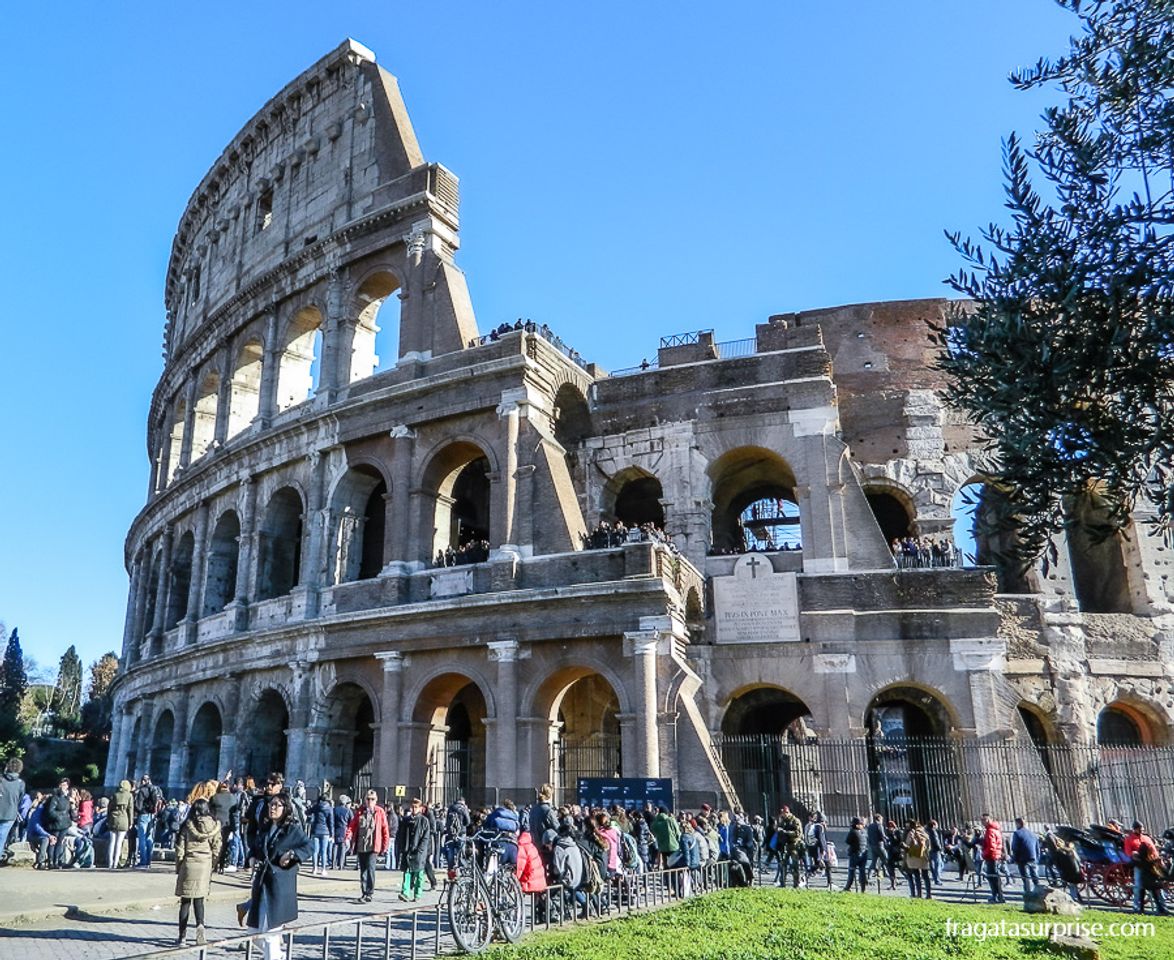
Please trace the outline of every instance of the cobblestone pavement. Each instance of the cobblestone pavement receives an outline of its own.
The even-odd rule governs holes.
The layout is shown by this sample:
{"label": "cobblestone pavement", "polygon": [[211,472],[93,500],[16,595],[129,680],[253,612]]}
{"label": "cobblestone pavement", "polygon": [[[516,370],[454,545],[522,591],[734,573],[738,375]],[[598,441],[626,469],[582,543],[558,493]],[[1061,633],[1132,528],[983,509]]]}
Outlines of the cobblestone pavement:
{"label": "cobblestone pavement", "polygon": [[[114,874],[105,871],[63,872],[54,886],[71,885],[80,909],[66,917],[52,918],[0,929],[0,957],[26,960],[114,960],[172,948],[175,944],[177,903],[172,895],[174,875],[165,870],[153,870],[148,876],[158,889],[156,906],[119,912],[98,905],[92,913],[85,907],[85,885],[104,889],[114,900],[112,887],[141,883],[142,875],[128,877],[124,870]],[[300,885],[301,924],[325,923],[405,908],[405,919],[396,922],[405,937],[409,934],[408,907],[397,900],[401,873],[378,871],[375,900],[367,906],[350,902],[358,893],[357,871],[351,870],[324,879],[304,877]],[[235,902],[247,895],[247,875],[217,876],[207,910],[207,935],[210,942],[242,935],[235,918]],[[934,891],[935,898],[949,902],[986,902],[986,891],[958,881],[952,870],[943,885]],[[847,880],[844,869],[836,869],[830,891],[823,876],[813,877],[809,890],[812,896],[836,895]],[[421,915],[418,933],[422,956],[431,956],[435,913]],[[889,891],[887,880],[870,879],[870,894],[908,897],[907,887],[899,877],[896,889]],[[336,935],[340,941],[330,956],[353,955],[354,926]],[[0,908],[5,907],[5,892],[20,875],[32,876],[31,871],[0,871]],[[383,921],[367,932],[370,956],[382,955]],[[1018,905],[1023,890],[1017,880],[1007,888],[1009,904]],[[320,934],[303,948],[309,955],[324,956]],[[425,893],[420,906],[437,904],[440,893]],[[210,957],[236,956],[226,950],[210,953]],[[773,878],[773,870],[759,879],[769,885]]]}

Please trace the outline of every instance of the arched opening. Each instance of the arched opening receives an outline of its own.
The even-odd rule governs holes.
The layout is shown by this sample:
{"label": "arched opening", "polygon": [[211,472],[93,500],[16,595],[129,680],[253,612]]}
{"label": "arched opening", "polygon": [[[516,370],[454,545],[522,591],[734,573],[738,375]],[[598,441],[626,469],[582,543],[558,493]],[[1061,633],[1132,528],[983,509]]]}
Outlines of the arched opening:
{"label": "arched opening", "polygon": [[1152,734],[1144,717],[1135,709],[1121,703],[1114,703],[1103,708],[1098,716],[1096,733],[1098,745],[1108,747],[1137,747],[1153,742]]}
{"label": "arched opening", "polygon": [[618,695],[608,680],[600,674],[587,668],[570,668],[551,678],[546,685],[548,695],[553,694],[548,714],[551,725],[550,758],[550,783],[560,791],[559,797],[570,799],[577,795],[577,782],[580,777],[609,778],[622,776],[623,760],[619,718],[620,706]]}
{"label": "arched opening", "polygon": [[321,314],[316,308],[308,307],[298,312],[289,323],[278,370],[277,409],[283,411],[303,402],[314,394],[317,388],[321,356]]}
{"label": "arched opening", "polygon": [[448,804],[463,796],[474,804],[480,802],[485,792],[486,772],[486,733],[485,720],[488,713],[484,695],[478,685],[467,677],[459,674],[445,674],[430,681],[419,697],[414,714],[415,722],[427,725],[427,792],[432,801]]}
{"label": "arched opening", "polygon": [[953,726],[948,710],[936,696],[917,687],[897,685],[880,692],[872,700],[865,715],[872,808],[900,824],[913,817],[926,823],[931,816],[942,822],[958,822],[962,815],[960,800],[960,773],[953,743],[947,738]]}
{"label": "arched opening", "polygon": [[257,600],[264,600],[288,594],[299,581],[300,575],[303,506],[300,495],[290,486],[276,491],[269,503],[259,532]]}
{"label": "arched opening", "polygon": [[244,760],[240,767],[259,781],[272,772],[284,772],[287,753],[287,730],[289,726],[289,714],[284,700],[278,691],[268,688],[261,694],[245,732],[238,744],[238,756]]}
{"label": "arched opening", "polygon": [[638,527],[648,523],[660,529],[664,529],[665,517],[662,501],[664,495],[661,483],[656,477],[649,475],[640,475],[627,480],[619,490],[615,499],[614,514],[616,522],[621,522],[629,528]]}
{"label": "arched opening", "polygon": [[891,544],[896,540],[902,540],[915,535],[913,513],[907,500],[891,490],[879,487],[866,487],[864,492],[869,505],[887,543]]}
{"label": "arched opening", "polygon": [[331,567],[333,583],[344,583],[376,577],[384,567],[384,551],[387,486],[380,473],[371,466],[361,465],[349,469],[335,489],[331,509],[334,557]]}
{"label": "arched opening", "polygon": [[144,615],[142,625],[142,639],[149,637],[154,627],[155,620],[159,598],[159,589],[160,573],[162,562],[162,552],[156,548],[152,558],[146,593]]}
{"label": "arched opening", "polygon": [[136,779],[139,750],[142,743],[142,717],[137,717],[133,724],[130,742],[121,779],[127,779],[134,783]]}
{"label": "arched opening", "polygon": [[[487,544],[490,534],[490,463],[483,451],[474,444],[461,441],[448,446],[432,460],[425,474],[424,489],[435,490],[434,537],[430,560],[448,550],[461,551],[464,547],[464,561],[487,559]],[[471,552],[468,545],[473,545],[477,548]]]}
{"label": "arched opening", "polygon": [[321,765],[323,777],[334,785],[337,793],[346,793],[353,797],[362,797],[373,784],[375,747],[375,712],[371,699],[362,687],[354,683],[341,683],[332,690],[325,702]]}
{"label": "arched opening", "polygon": [[764,448],[746,447],[727,452],[716,460],[709,469],[712,485],[712,549],[719,553],[739,553],[751,550],[797,550],[802,548],[802,535],[795,476],[789,465],[780,456]]}
{"label": "arched opening", "polygon": [[240,524],[236,513],[229,509],[218,519],[209,542],[202,616],[207,616],[221,612],[235,597],[239,552]]}
{"label": "arched opening", "polygon": [[171,482],[180,466],[186,421],[186,402],[182,399],[177,402],[174,411],[172,427],[169,440],[166,476],[167,483]]}
{"label": "arched opening", "polygon": [[199,389],[194,410],[191,456],[193,462],[204,455],[214,440],[220,384],[220,376],[214,372],[210,372],[205,377]]}
{"label": "arched opening", "polygon": [[553,425],[556,440],[569,452],[594,433],[588,404],[582,393],[570,383],[565,383],[560,387],[555,396],[553,418]]}
{"label": "arched opening", "polygon": [[181,537],[176,545],[173,557],[168,599],[168,612],[165,623],[165,629],[175,628],[187,615],[195,540],[192,531],[187,531]]}
{"label": "arched opening", "polygon": [[188,742],[188,769],[186,773],[187,782],[192,783],[218,778],[222,771],[218,770],[220,750],[220,740],[223,731],[220,711],[213,702],[205,702],[196,713],[194,717]]}
{"label": "arched opening", "polygon": [[993,484],[977,480],[971,480],[959,488],[953,497],[951,514],[954,518],[954,540],[962,555],[963,563],[994,567],[996,573],[999,593],[1030,593],[1025,567],[1013,554],[1019,540],[1009,513],[1011,508],[1008,498]]}
{"label": "arched opening", "polygon": [[148,772],[153,783],[165,790],[169,787],[169,772],[174,731],[174,714],[169,710],[165,710],[156,722],[152,739],[148,767]]}
{"label": "arched opening", "polygon": [[740,693],[731,699],[722,718],[721,755],[743,806],[774,813],[784,803],[799,811],[820,809],[818,784],[813,782],[807,756],[809,743],[814,748],[809,709],[800,698],[779,687],[759,686]]}
{"label": "arched opening", "polygon": [[1081,613],[1132,613],[1132,605],[1125,562],[1122,550],[1122,536],[1110,525],[1108,508],[1096,494],[1091,494],[1077,498],[1069,498],[1064,506],[1069,520],[1066,532],[1073,588]]}
{"label": "arched opening", "polygon": [[399,300],[391,296],[400,286],[398,279],[391,274],[383,272],[367,278],[360,287],[357,296],[360,309],[352,343],[348,382],[353,382],[369,376],[377,370],[393,368],[398,354],[397,344]]}
{"label": "arched opening", "polygon": [[255,419],[259,413],[260,391],[262,376],[264,350],[260,341],[254,340],[245,344],[238,354],[230,386],[230,397],[227,435],[230,439],[245,430]]}

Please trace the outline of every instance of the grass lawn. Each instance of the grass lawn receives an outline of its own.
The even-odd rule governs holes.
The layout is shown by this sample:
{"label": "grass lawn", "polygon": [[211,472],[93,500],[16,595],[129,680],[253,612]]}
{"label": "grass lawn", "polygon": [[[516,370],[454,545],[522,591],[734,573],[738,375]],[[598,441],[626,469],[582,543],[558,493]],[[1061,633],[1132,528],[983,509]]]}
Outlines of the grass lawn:
{"label": "grass lawn", "polygon": [[[909,900],[867,895],[760,889],[723,891],[650,913],[605,923],[530,935],[519,946],[494,949],[494,960],[623,960],[628,957],[643,960],[959,960],[1058,956],[1044,936],[992,937],[984,940],[966,935],[965,924],[1015,924],[1070,921],[1075,918],[1047,918],[1023,913],[1019,908]],[[1097,937],[1104,960],[1171,960],[1174,956],[1174,918],[1145,918],[1088,910],[1075,922],[1109,924],[1144,920],[1154,922],[1154,936],[1110,936],[1107,932]],[[951,936],[947,930],[947,919],[963,929]]]}

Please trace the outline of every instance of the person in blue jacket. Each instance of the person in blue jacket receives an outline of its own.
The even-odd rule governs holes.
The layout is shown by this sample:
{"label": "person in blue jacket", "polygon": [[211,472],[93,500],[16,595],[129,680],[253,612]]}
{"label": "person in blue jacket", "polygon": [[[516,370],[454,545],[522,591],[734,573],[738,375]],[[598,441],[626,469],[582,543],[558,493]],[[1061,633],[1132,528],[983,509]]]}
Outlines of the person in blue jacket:
{"label": "person in blue jacket", "polygon": [[333,847],[332,868],[337,869],[344,869],[347,847],[346,831],[352,816],[349,797],[341,794],[333,811]]}
{"label": "person in blue jacket", "polygon": [[333,859],[334,827],[334,808],[325,792],[320,792],[318,798],[307,813],[307,831],[310,836],[312,851],[312,875],[325,875],[327,867]]}
{"label": "person in blue jacket", "polygon": [[32,807],[28,816],[26,838],[31,848],[36,854],[35,869],[46,869],[49,864],[49,855],[51,835],[43,825],[43,818],[45,805],[43,796]]}

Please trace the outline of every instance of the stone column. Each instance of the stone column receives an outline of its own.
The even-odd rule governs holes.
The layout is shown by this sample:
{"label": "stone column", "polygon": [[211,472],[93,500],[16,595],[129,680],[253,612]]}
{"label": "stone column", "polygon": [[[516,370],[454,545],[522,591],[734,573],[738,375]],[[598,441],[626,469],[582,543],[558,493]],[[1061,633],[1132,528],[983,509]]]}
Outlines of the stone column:
{"label": "stone column", "polygon": [[385,555],[388,565],[399,563],[419,563],[419,558],[413,548],[413,528],[420,525],[413,519],[413,500],[411,496],[415,433],[405,425],[399,423],[388,433],[391,444],[390,464],[391,468],[391,482],[389,510],[385,525]]}
{"label": "stone column", "polygon": [[184,433],[182,440],[179,462],[179,466],[182,470],[190,465],[193,440],[196,397],[198,385],[194,379],[187,384],[185,392],[185,410]]}
{"label": "stone column", "polygon": [[233,358],[231,350],[231,344],[226,342],[221,348],[220,377],[214,430],[213,445],[217,447],[223,446],[227,439],[228,428],[231,409],[231,394],[233,370],[232,365]]}
{"label": "stone column", "polygon": [[298,778],[305,779],[304,774],[307,764],[305,753],[307,729],[310,705],[310,693],[309,689],[310,673],[308,665],[301,661],[296,661],[290,665],[294,677],[291,684],[292,701],[290,713],[290,728],[286,731],[287,737],[286,782],[291,783]]}
{"label": "stone column", "polygon": [[175,700],[173,736],[165,791],[170,793],[187,792],[185,787],[188,753],[188,693],[186,690]]}
{"label": "stone column", "polygon": [[347,315],[345,299],[345,277],[340,270],[332,270],[329,275],[326,293],[326,311],[322,326],[322,352],[317,394],[324,397],[325,402],[331,403],[340,389],[346,387],[350,381],[350,363],[355,325]]}
{"label": "stone column", "polygon": [[106,790],[116,788],[121,778],[117,775],[120,768],[120,761],[123,756],[121,750],[123,745],[125,721],[123,709],[121,704],[116,704],[112,709],[112,725],[103,785]]}
{"label": "stone column", "polygon": [[[153,701],[146,701],[141,708],[138,720],[141,741],[134,744],[135,752],[135,761],[133,773],[131,780],[136,783],[144,775],[149,773],[152,724],[154,705]],[[133,736],[134,723],[131,727]]]}
{"label": "stone column", "polygon": [[326,457],[324,453],[315,451],[308,456],[311,472],[305,521],[303,561],[299,573],[299,584],[305,591],[305,618],[310,619],[317,616],[319,595],[323,582],[325,530],[328,511],[323,509],[326,468]]}
{"label": "stone column", "polygon": [[248,610],[250,587],[255,578],[256,543],[255,524],[257,485],[254,477],[247,477],[241,481],[242,493],[240,504],[240,529],[238,557],[234,597],[229,606],[233,612],[234,629],[238,632],[248,630]]}
{"label": "stone column", "polygon": [[236,767],[237,726],[229,726],[229,718],[237,718],[240,712],[241,688],[244,681],[242,677],[230,675],[223,702],[224,712],[218,762],[218,772],[224,774]]}
{"label": "stone column", "polygon": [[128,657],[127,666],[140,660],[142,642],[151,625],[146,623],[146,603],[151,577],[151,550],[145,549],[140,551],[139,564],[139,577],[133,601],[134,607],[130,643],[127,653]]}
{"label": "stone column", "polygon": [[259,400],[258,421],[261,429],[268,428],[277,412],[277,403],[276,399],[280,361],[284,352],[283,346],[277,342],[278,322],[276,307],[271,307],[267,313],[265,325],[265,339],[263,353],[263,362]]}
{"label": "stone column", "polygon": [[517,661],[520,654],[518,641],[512,637],[487,643],[488,660],[497,662],[497,683],[494,693],[496,707],[495,722],[491,731],[492,736],[487,743],[494,756],[494,775],[487,785],[509,790],[518,787],[517,747],[518,729],[517,700]]}
{"label": "stone column", "polygon": [[492,478],[491,509],[491,549],[517,555],[518,551],[514,541],[518,459],[517,453],[520,415],[518,394],[525,395],[525,389],[503,391],[501,401],[496,411],[503,424],[502,461],[496,477]]}
{"label": "stone column", "polygon": [[138,599],[141,583],[144,576],[141,557],[137,557],[132,561],[126,614],[124,622],[124,632],[122,644],[122,664],[125,666],[132,662],[131,652],[137,641],[135,637],[135,629],[138,618]]}
{"label": "stone column", "polygon": [[206,580],[205,561],[207,549],[209,510],[208,502],[204,501],[198,506],[194,534],[194,542],[186,614],[181,624],[182,645],[195,644],[197,637],[197,625],[202,610],[204,586]]}
{"label": "stone column", "polygon": [[405,754],[400,748],[399,718],[403,669],[408,659],[397,650],[374,654],[381,661],[383,669],[383,687],[380,707],[381,715],[381,728],[377,731],[379,740],[377,779],[380,784],[386,787],[405,782],[403,778],[402,764]]}
{"label": "stone column", "polygon": [[635,730],[636,764],[635,777],[659,777],[660,766],[657,687],[657,659],[662,640],[661,631],[650,630],[624,633],[625,652],[633,658],[635,678],[634,726]]}

